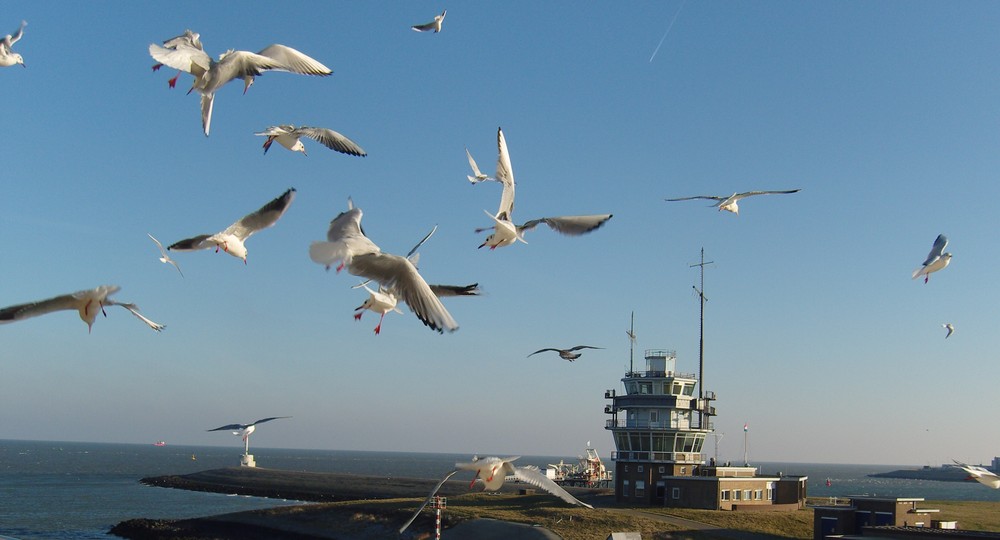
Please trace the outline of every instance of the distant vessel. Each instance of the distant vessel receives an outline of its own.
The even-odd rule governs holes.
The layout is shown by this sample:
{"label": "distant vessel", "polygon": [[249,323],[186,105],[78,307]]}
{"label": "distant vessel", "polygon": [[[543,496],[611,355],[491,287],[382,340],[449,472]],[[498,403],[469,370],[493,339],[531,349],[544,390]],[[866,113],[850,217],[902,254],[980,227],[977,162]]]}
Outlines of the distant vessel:
{"label": "distant vessel", "polygon": [[191,460],[194,461],[198,460],[197,459],[195,455],[196,454],[192,454],[191,456]]}
{"label": "distant vessel", "polygon": [[553,480],[562,485],[588,487],[611,487],[613,478],[613,471],[607,470],[597,452],[588,442],[585,456],[579,456],[577,465],[566,464],[561,459],[559,464],[548,464],[553,469],[555,474]]}
{"label": "distant vessel", "polygon": [[159,447],[166,446],[166,442],[161,440],[156,442],[153,445]]}

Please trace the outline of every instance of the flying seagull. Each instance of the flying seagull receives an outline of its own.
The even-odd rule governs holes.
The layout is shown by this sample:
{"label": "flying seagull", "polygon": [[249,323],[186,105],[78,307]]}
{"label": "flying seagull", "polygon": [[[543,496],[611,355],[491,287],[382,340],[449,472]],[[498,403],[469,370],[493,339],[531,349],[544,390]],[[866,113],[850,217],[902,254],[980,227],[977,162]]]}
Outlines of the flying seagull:
{"label": "flying seagull", "polygon": [[173,265],[177,270],[183,278],[183,274],[177,263],[173,259],[169,257],[166,250],[158,240],[149,233],[147,234],[160,250],[161,256],[159,259],[162,263]]}
{"label": "flying seagull", "polygon": [[249,436],[256,430],[256,425],[276,419],[291,418],[291,416],[280,416],[278,417],[271,417],[260,419],[248,424],[230,424],[207,430],[208,431],[232,431],[234,435],[239,435],[245,443],[245,454],[249,454]]}
{"label": "flying seagull", "polygon": [[721,211],[724,210],[739,215],[739,210],[738,201],[745,198],[758,195],[777,194],[789,194],[799,192],[800,188],[791,190],[773,191],[754,191],[737,193],[727,196],[696,196],[671,199],[665,199],[670,202],[700,199],[714,200],[718,202],[711,206],[716,207]]}
{"label": "flying seagull", "polygon": [[406,257],[385,253],[365,235],[361,225],[362,211],[349,199],[348,210],[341,213],[331,221],[325,242],[313,242],[310,246],[310,259],[328,268],[338,262],[337,272],[346,267],[349,273],[372,280],[407,304],[412,312],[428,327],[439,332],[447,331],[452,332],[458,329],[458,325],[430,287],[419,273],[415,265]]}
{"label": "flying seagull", "polygon": [[[199,50],[204,50],[200,39],[200,34],[194,32],[187,28],[184,33],[178,36],[168,39],[163,42],[163,48],[175,50],[179,47],[184,46],[193,48]],[[174,88],[182,70],[178,70],[177,74],[167,81],[169,88]],[[151,67],[154,72],[158,71],[164,64],[158,62]]]}
{"label": "flying seagull", "polygon": [[470,463],[455,463],[456,468],[445,476],[436,486],[410,519],[400,529],[400,534],[412,523],[423,509],[432,499],[444,483],[454,475],[462,471],[475,471],[475,476],[469,486],[474,485],[477,479],[482,481],[487,491],[495,491],[500,489],[509,475],[514,476],[516,480],[530,484],[544,490],[568,503],[589,508],[593,507],[575,498],[564,489],[539,471],[537,467],[531,466],[517,467],[512,463],[520,457],[511,457],[503,459],[496,457],[479,458],[474,456]]}
{"label": "flying seagull", "polygon": [[951,336],[954,331],[954,326],[950,323],[945,323],[941,325],[947,330],[947,332],[945,337],[946,339]]}
{"label": "flying seagull", "polygon": [[229,82],[238,78],[244,80],[244,94],[253,83],[255,77],[268,70],[283,71],[306,75],[328,76],[333,72],[320,62],[290,47],[279,44],[273,44],[256,53],[245,51],[230,50],[220,55],[218,61],[214,60],[194,42],[188,43],[181,40],[171,48],[152,44],[148,47],[150,55],[159,63],[191,74],[196,78],[191,89],[200,93],[203,130],[206,136],[210,134],[211,120],[215,94],[220,88]]}
{"label": "flying seagull", "polygon": [[0,42],[0,67],[7,67],[19,64],[23,67],[26,67],[23,58],[20,54],[13,52],[12,48],[13,44],[20,40],[23,35],[23,31],[27,24],[25,21],[22,21],[18,30],[12,34],[5,35]]}
{"label": "flying seagull", "polygon": [[548,348],[543,348],[528,355],[529,358],[532,355],[547,351],[552,351],[557,352],[562,359],[572,362],[581,356],[583,354],[573,352],[584,349],[603,349],[600,347],[596,347],[584,345],[579,345],[568,349]]}
{"label": "flying seagull", "polygon": [[431,22],[424,24],[410,26],[415,31],[421,32],[432,31],[436,33],[440,32],[442,28],[442,24],[448,10],[444,10],[440,15],[436,15]]}
{"label": "flying seagull", "polygon": [[497,181],[496,178],[491,177],[481,172],[476,162],[467,148],[466,149],[467,158],[474,175],[466,175],[470,183],[475,184],[484,181]]}
{"label": "flying seagull", "polygon": [[154,322],[142,315],[135,304],[115,301],[109,297],[119,291],[121,287],[114,285],[103,285],[92,289],[79,291],[71,294],[67,294],[40,301],[11,306],[0,309],[0,324],[13,322],[24,319],[62,310],[77,310],[80,318],[88,325],[88,332],[90,332],[99,312],[105,315],[104,306],[121,306],[137,317],[153,330],[158,332],[163,330],[165,326]]}
{"label": "flying seagull", "polygon": [[912,279],[916,279],[923,274],[925,283],[929,282],[929,275],[934,272],[941,270],[948,266],[952,257],[951,252],[943,252],[948,243],[948,238],[943,234],[939,234],[934,243],[932,248],[922,266],[916,269],[912,274]]}
{"label": "flying seagull", "polygon": [[501,183],[503,187],[499,209],[495,215],[483,210],[495,222],[492,227],[475,229],[477,234],[488,230],[494,230],[479,247],[489,246],[490,250],[513,244],[516,240],[527,244],[523,237],[524,232],[533,229],[540,224],[544,223],[554,230],[565,235],[577,236],[596,230],[611,218],[612,214],[548,217],[529,220],[521,225],[516,225],[511,221],[514,202],[515,183],[508,151],[502,129],[498,128],[498,162],[495,180]]}
{"label": "flying seagull", "polygon": [[961,468],[970,475],[973,479],[986,486],[996,489],[1000,489],[1000,476],[982,467],[966,464],[953,459],[957,466]]}
{"label": "flying seagull", "polygon": [[168,250],[189,251],[207,249],[214,246],[217,253],[221,249],[232,256],[242,259],[246,265],[247,255],[247,250],[244,243],[253,234],[263,229],[273,226],[287,210],[294,198],[296,190],[291,188],[284,193],[268,203],[258,210],[245,216],[222,231],[214,234],[203,234],[176,242],[167,248]]}
{"label": "flying seagull", "polygon": [[300,139],[304,136],[316,140],[328,148],[344,154],[363,157],[368,154],[355,142],[343,135],[330,129],[304,126],[297,127],[293,125],[270,126],[262,132],[255,133],[255,135],[268,137],[263,146],[265,155],[275,140],[289,150],[307,155],[303,144]]}

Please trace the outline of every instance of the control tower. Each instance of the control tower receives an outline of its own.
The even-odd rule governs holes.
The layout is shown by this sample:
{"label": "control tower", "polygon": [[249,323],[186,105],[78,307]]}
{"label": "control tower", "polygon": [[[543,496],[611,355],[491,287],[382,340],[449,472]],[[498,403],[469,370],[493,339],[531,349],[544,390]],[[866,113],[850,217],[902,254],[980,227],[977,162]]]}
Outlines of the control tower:
{"label": "control tower", "polygon": [[[645,351],[646,371],[628,371],[621,380],[626,394],[620,395],[614,390],[607,390],[604,397],[612,402],[605,407],[605,413],[611,416],[605,427],[612,432],[616,448],[612,458],[615,463],[615,492],[617,502],[633,502],[664,505],[669,477],[690,477],[700,474],[699,468],[706,463],[703,451],[706,436],[713,431],[712,418],[716,414],[711,402],[715,400],[714,392],[696,392],[698,377],[693,374],[680,373],[675,370],[676,354],[672,350],[652,349]],[[710,465],[714,467],[714,458]]]}

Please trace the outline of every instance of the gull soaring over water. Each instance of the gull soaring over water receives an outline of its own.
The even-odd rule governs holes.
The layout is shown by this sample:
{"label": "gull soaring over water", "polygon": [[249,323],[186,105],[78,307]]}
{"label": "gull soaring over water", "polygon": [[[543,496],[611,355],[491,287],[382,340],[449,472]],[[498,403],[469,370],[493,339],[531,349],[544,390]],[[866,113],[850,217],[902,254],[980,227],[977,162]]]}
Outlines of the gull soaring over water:
{"label": "gull soaring over water", "polygon": [[115,301],[109,297],[119,291],[121,287],[114,285],[103,285],[92,289],[79,291],[74,293],[58,296],[45,300],[16,305],[0,309],[0,324],[13,322],[62,310],[76,310],[81,318],[88,326],[89,333],[95,321],[98,313],[103,313],[106,317],[105,306],[120,306],[129,311],[153,330],[158,332],[163,330],[165,326],[154,322],[142,315],[135,304]]}
{"label": "gull soaring over water", "polygon": [[183,278],[183,274],[177,263],[171,258],[169,256],[166,250],[158,240],[149,233],[147,234],[150,238],[156,245],[161,253],[160,262],[174,266]]}
{"label": "gull soaring over water", "polygon": [[256,425],[277,419],[291,418],[291,416],[281,416],[277,417],[271,417],[260,419],[248,424],[230,424],[207,430],[208,432],[217,431],[232,431],[234,435],[240,436],[245,443],[245,454],[249,454],[249,437],[256,430]]}
{"label": "gull soaring over water", "polygon": [[480,458],[474,456],[470,463],[455,463],[455,469],[449,473],[439,482],[410,519],[399,529],[400,534],[412,523],[423,509],[432,499],[444,483],[454,475],[463,471],[475,471],[475,476],[470,484],[470,489],[478,479],[482,481],[487,491],[495,491],[500,489],[508,476],[512,476],[517,480],[533,485],[544,490],[570,504],[591,508],[593,507],[575,498],[564,489],[539,471],[537,467],[531,466],[516,467],[512,464],[520,456],[505,458],[492,457]]}
{"label": "gull soaring over water", "polygon": [[435,33],[441,32],[442,24],[448,10],[444,10],[440,15],[436,15],[432,21],[428,23],[411,26],[411,29],[418,32],[424,32],[431,31]]}
{"label": "gull soaring over water", "polygon": [[307,156],[305,148],[300,139],[304,136],[317,141],[330,149],[344,154],[363,157],[368,154],[356,143],[344,135],[330,129],[304,126],[298,127],[291,125],[281,125],[279,126],[272,126],[261,132],[255,133],[255,135],[268,137],[263,146],[265,155],[273,142],[277,141],[280,145],[293,152],[300,152]]}
{"label": "gull soaring over water", "polygon": [[415,265],[406,257],[385,253],[365,235],[361,226],[362,211],[349,199],[348,210],[341,213],[331,221],[325,242],[312,242],[309,252],[311,260],[329,268],[337,262],[337,272],[346,267],[349,273],[375,281],[383,288],[405,302],[413,313],[428,327],[439,332],[458,330],[458,325],[443,305],[436,294],[420,275]]}
{"label": "gull soaring over water", "polygon": [[218,252],[220,248],[225,252],[247,263],[247,250],[245,246],[245,241],[256,232],[274,225],[287,210],[294,198],[296,190],[292,187],[284,193],[254,212],[245,216],[222,231],[214,234],[203,234],[176,242],[167,248],[168,250],[189,251],[208,249],[212,247]]}
{"label": "gull soaring over water", "polygon": [[966,464],[953,459],[955,464],[969,474],[973,479],[986,486],[996,489],[1000,489],[1000,476],[982,467]]}
{"label": "gull soaring over water", "polygon": [[931,250],[922,265],[912,273],[912,279],[916,279],[923,274],[925,285],[929,280],[929,275],[934,272],[941,270],[948,266],[952,257],[951,252],[943,252],[948,243],[948,239],[944,234],[940,234],[935,240]]}
{"label": "gull soaring over water", "polygon": [[583,345],[579,345],[568,349],[546,348],[538,350],[528,355],[528,357],[543,352],[550,351],[557,352],[561,358],[571,362],[582,356],[582,353],[578,353],[574,352],[584,349],[603,349],[600,347],[596,347]]}
{"label": "gull soaring over water", "polygon": [[510,245],[517,241],[528,243],[524,240],[523,233],[543,223],[558,232],[565,235],[578,236],[596,230],[611,218],[612,214],[548,217],[530,220],[521,225],[515,225],[512,221],[512,214],[514,203],[515,182],[506,142],[502,130],[498,127],[498,162],[495,180],[503,185],[499,209],[495,215],[483,211],[494,220],[494,226],[476,229],[476,234],[489,230],[494,230],[479,247],[489,246],[490,250]]}
{"label": "gull soaring over water", "polygon": [[738,201],[745,198],[758,195],[781,194],[789,194],[799,192],[800,188],[791,190],[773,191],[753,191],[733,194],[728,196],[695,196],[670,199],[665,199],[669,202],[683,201],[687,200],[702,199],[712,200],[719,201],[711,207],[717,207],[720,211],[724,210],[739,215],[739,208]]}
{"label": "gull soaring over water", "polygon": [[20,40],[23,36],[23,31],[27,24],[25,21],[22,21],[20,26],[17,31],[12,34],[5,35],[0,42],[0,67],[7,67],[20,64],[22,67],[26,67],[23,58],[20,54],[13,52],[12,48],[13,44]]}
{"label": "gull soaring over water", "polygon": [[204,135],[209,136],[215,93],[223,86],[236,78],[244,79],[244,94],[253,83],[255,77],[266,71],[283,71],[306,75],[328,76],[333,72],[320,62],[290,47],[279,44],[273,44],[256,53],[245,51],[230,50],[220,55],[218,61],[214,60],[198,46],[180,39],[172,48],[151,44],[148,49],[150,54],[158,63],[192,74],[195,78],[192,88],[201,94],[201,109]]}

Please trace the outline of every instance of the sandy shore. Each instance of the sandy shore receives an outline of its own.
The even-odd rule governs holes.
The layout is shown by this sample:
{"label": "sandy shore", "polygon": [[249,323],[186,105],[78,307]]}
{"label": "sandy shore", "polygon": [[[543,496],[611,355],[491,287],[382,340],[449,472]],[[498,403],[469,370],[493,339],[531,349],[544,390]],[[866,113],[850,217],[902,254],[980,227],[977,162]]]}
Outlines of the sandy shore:
{"label": "sandy shore", "polygon": [[[302,505],[182,520],[135,519],[120,523],[110,533],[126,538],[168,540],[217,538],[266,539],[284,539],[295,540],[311,538],[341,539],[398,538],[397,528],[408,516],[408,512],[379,519],[359,519],[357,510],[340,510],[323,505]],[[259,468],[234,467],[210,470],[179,476],[175,475],[145,478],[140,482],[147,485],[190,490],[317,502],[337,502],[426,497],[439,480],[395,477],[377,477],[345,474],[298,472]],[[489,520],[474,520],[459,524],[450,522],[449,538],[519,538],[527,540],[560,538],[547,529],[510,524]],[[468,481],[454,480],[445,483],[438,493],[443,496],[456,496],[470,492]],[[597,494],[599,490],[569,488],[573,493],[584,500]],[[526,486],[505,484],[501,491],[518,493]]]}

